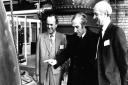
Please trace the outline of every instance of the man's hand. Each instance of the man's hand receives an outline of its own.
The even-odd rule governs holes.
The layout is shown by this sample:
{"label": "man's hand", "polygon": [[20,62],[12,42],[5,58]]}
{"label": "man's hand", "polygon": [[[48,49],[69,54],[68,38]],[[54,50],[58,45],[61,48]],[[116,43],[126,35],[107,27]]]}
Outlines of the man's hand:
{"label": "man's hand", "polygon": [[52,65],[52,66],[58,63],[57,62],[55,59],[47,59],[49,60],[45,60],[44,63],[48,63]]}

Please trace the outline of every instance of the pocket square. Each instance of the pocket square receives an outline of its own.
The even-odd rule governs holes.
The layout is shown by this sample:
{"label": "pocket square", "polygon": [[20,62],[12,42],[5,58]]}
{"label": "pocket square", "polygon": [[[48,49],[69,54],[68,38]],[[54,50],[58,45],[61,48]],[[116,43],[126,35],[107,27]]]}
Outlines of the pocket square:
{"label": "pocket square", "polygon": [[60,45],[60,49],[64,49],[64,45]]}
{"label": "pocket square", "polygon": [[104,46],[110,45],[110,40],[106,40],[105,42],[104,40]]}

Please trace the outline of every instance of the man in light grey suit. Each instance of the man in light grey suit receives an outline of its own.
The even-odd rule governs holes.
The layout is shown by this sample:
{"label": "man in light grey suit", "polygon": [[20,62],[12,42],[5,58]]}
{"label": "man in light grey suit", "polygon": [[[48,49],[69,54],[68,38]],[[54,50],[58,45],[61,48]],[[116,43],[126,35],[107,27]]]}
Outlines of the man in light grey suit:
{"label": "man in light grey suit", "polygon": [[39,81],[40,85],[61,85],[61,67],[59,67],[56,69],[51,65],[43,61],[50,59],[54,59],[57,54],[58,54],[65,48],[66,44],[66,39],[65,35],[56,31],[58,21],[57,20],[56,16],[54,15],[48,15],[46,20],[47,26],[47,32],[40,34],[38,38],[37,44],[36,59],[36,74],[38,78],[39,76]]}

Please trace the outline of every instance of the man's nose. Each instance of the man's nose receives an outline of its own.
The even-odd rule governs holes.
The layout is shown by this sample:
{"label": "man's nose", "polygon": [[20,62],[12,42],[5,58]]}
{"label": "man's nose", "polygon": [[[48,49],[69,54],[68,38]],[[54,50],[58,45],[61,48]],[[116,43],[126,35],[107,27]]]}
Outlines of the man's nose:
{"label": "man's nose", "polygon": [[74,32],[77,32],[77,30],[75,26],[74,28]]}
{"label": "man's nose", "polygon": [[96,15],[93,15],[93,19],[96,19]]}
{"label": "man's nose", "polygon": [[48,25],[48,28],[51,28],[51,25]]}

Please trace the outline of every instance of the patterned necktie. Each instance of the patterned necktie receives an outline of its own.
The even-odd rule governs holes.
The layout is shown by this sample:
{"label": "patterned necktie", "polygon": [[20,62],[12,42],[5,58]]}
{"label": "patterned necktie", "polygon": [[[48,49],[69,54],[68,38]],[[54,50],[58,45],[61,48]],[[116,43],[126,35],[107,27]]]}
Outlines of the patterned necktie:
{"label": "patterned necktie", "polygon": [[53,39],[54,37],[51,33],[50,38],[50,51],[51,57],[54,57],[55,53],[55,43]]}
{"label": "patterned necktie", "polygon": [[53,38],[52,40],[53,36],[54,35],[50,35],[50,43],[52,46],[53,42]]}

